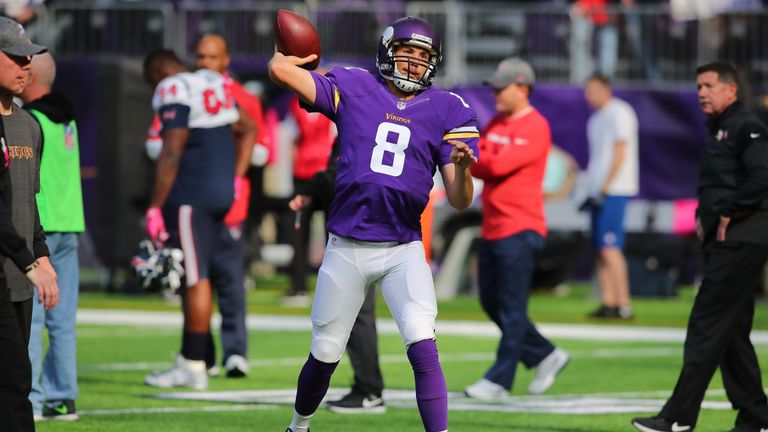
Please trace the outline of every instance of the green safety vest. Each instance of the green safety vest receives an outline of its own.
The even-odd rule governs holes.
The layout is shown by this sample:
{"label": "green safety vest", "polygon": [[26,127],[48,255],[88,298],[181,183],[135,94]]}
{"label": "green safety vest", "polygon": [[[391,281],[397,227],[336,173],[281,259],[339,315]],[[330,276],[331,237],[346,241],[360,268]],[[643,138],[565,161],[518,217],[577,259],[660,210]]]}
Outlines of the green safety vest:
{"label": "green safety vest", "polygon": [[43,138],[43,148],[40,169],[40,191],[36,197],[41,225],[46,232],[83,232],[85,228],[81,181],[77,127],[74,120],[64,124],[52,122],[42,111],[30,110],[31,114],[36,118],[41,127]]}

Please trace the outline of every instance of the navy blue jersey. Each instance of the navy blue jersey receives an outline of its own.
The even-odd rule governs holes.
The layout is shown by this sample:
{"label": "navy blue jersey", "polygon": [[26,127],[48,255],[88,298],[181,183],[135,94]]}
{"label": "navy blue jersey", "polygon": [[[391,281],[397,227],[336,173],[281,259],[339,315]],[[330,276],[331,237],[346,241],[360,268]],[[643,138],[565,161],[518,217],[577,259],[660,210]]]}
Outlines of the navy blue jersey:
{"label": "navy blue jersey", "polygon": [[235,148],[231,127],[239,118],[234,100],[225,85],[225,80],[219,73],[204,69],[193,73],[180,73],[167,78],[158,85],[153,98],[153,108],[157,111],[164,130],[175,128],[189,128],[189,138],[182,156],[177,176],[166,204],[172,206],[190,205],[215,211],[227,212],[234,198],[235,156]]}

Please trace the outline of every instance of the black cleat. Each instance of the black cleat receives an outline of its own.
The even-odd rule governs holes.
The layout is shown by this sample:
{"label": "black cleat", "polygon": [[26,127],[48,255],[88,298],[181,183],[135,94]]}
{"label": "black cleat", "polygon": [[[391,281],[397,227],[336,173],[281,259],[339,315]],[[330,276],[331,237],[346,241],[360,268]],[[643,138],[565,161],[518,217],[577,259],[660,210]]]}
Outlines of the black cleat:
{"label": "black cleat", "polygon": [[690,425],[682,425],[677,422],[671,422],[663,418],[656,416],[652,417],[644,418],[636,418],[632,420],[632,425],[637,429],[643,432],[690,432],[694,430]]}
{"label": "black cleat", "polygon": [[334,412],[342,414],[381,414],[386,412],[386,407],[383,400],[380,396],[372,395],[366,395],[352,391],[340,399],[335,401],[330,401],[326,403],[328,409]]}

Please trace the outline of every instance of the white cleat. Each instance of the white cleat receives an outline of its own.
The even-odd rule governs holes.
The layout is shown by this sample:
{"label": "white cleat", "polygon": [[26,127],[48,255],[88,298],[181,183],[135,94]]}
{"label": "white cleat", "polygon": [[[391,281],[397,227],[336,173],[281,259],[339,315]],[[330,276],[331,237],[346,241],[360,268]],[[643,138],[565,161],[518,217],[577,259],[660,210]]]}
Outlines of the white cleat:
{"label": "white cleat", "polygon": [[196,361],[188,360],[180,354],[178,354],[174,366],[164,371],[154,373],[145,377],[145,384],[152,386],[161,388],[184,387],[189,387],[198,390],[205,390],[208,386],[208,378],[206,366],[204,361]]}
{"label": "white cleat", "polygon": [[466,396],[475,399],[488,401],[501,400],[506,399],[509,395],[508,390],[502,386],[487,379],[483,378],[475,383],[465,388],[464,392]]}
{"label": "white cleat", "polygon": [[543,393],[552,386],[556,377],[565,367],[568,363],[570,358],[567,352],[558,348],[554,348],[556,349],[540,362],[536,367],[536,375],[529,385],[528,392],[534,395],[538,395]]}

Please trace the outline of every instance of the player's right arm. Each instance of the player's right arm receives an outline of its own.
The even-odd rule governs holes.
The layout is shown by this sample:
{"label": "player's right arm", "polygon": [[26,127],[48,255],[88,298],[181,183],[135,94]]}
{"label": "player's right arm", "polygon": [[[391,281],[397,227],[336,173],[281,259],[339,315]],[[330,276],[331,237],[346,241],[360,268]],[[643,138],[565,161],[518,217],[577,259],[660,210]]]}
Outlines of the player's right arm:
{"label": "player's right arm", "polygon": [[316,92],[315,83],[310,72],[300,66],[314,61],[317,57],[315,54],[302,58],[291,56],[286,56],[279,52],[275,52],[268,66],[270,79],[278,85],[289,89],[298,95],[303,102],[314,105],[316,97]]}

